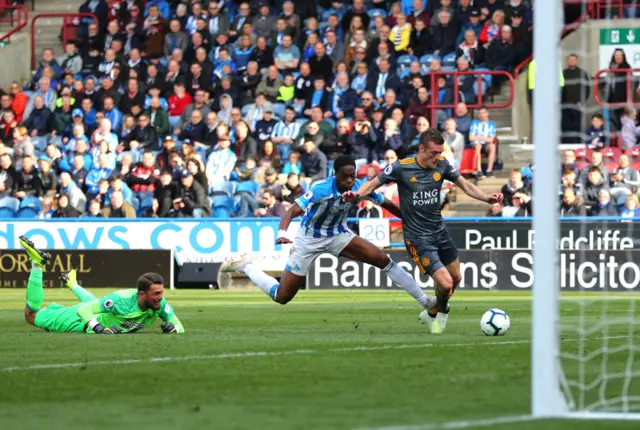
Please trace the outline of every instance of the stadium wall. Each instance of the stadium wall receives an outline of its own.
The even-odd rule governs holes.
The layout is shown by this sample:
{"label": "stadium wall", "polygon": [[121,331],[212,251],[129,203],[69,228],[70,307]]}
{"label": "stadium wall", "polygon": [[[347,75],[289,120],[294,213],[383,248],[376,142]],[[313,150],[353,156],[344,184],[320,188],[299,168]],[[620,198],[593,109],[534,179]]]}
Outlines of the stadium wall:
{"label": "stadium wall", "polygon": [[28,54],[30,51],[30,45],[29,34],[26,32],[21,32],[11,36],[11,42],[5,46],[0,48],[0,86],[3,88],[9,88],[11,82],[16,81],[22,83],[27,81],[31,78],[30,57]]}

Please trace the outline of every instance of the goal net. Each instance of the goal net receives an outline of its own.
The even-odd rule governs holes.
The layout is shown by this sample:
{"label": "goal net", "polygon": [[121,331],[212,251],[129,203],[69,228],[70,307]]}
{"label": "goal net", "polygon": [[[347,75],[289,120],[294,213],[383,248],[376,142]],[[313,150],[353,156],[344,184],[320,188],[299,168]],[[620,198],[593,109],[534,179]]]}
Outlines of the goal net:
{"label": "goal net", "polygon": [[[532,130],[536,165],[542,169],[536,176],[534,189],[535,271],[533,317],[532,411],[534,416],[618,419],[640,419],[640,308],[637,303],[640,287],[640,232],[633,229],[637,220],[640,156],[635,114],[640,106],[640,0],[564,0],[564,8],[557,2],[535,1],[535,22],[545,22],[545,31],[538,25],[534,34],[535,80]],[[552,222],[552,213],[571,217]]]}

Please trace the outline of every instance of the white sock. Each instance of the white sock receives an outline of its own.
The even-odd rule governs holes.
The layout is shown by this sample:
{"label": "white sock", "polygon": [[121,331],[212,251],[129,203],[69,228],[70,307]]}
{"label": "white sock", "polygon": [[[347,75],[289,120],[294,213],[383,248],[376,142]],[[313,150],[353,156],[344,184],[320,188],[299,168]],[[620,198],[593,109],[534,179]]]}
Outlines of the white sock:
{"label": "white sock", "polygon": [[268,275],[263,271],[256,267],[254,264],[248,263],[241,269],[251,280],[254,283],[266,294],[274,300],[276,296],[279,285],[278,281],[274,278]]}
{"label": "white sock", "polygon": [[405,290],[425,308],[429,307],[429,298],[415,281],[409,273],[399,266],[392,260],[388,266],[384,270],[390,279]]}

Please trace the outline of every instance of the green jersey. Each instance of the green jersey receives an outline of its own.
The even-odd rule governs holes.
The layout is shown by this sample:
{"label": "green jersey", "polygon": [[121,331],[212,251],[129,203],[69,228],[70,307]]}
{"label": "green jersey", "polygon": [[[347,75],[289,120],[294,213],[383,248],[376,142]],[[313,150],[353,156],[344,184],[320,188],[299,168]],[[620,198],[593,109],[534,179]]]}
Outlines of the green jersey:
{"label": "green jersey", "polygon": [[[137,299],[138,293],[137,289],[131,289],[127,290],[119,290],[95,301],[87,303],[82,306],[78,309],[78,313],[86,323],[95,318],[99,323],[105,327],[110,327],[115,326],[121,329],[123,333],[131,333],[150,326],[159,318],[165,321],[178,321],[174,316],[174,310],[167,302],[167,300],[163,298],[160,304],[160,309],[156,310],[150,309],[143,311],[139,307]],[[86,332],[92,332],[90,328]]]}
{"label": "green jersey", "polygon": [[392,182],[397,183],[400,200],[400,206],[403,216],[403,230],[405,239],[414,241],[426,238],[445,230],[441,212],[440,192],[444,179],[455,183],[461,175],[446,159],[440,158],[435,169],[426,169],[420,166],[415,157],[411,157],[397,161],[387,167],[379,174],[378,178],[383,185]]}

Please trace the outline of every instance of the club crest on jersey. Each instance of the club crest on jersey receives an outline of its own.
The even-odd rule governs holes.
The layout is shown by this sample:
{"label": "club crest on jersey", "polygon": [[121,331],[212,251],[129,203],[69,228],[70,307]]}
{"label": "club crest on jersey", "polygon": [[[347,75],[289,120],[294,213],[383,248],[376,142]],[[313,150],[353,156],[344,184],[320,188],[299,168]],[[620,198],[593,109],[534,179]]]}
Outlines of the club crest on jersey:
{"label": "club crest on jersey", "polygon": [[169,314],[171,313],[171,309],[169,305],[167,303],[164,308],[164,312],[165,314]]}
{"label": "club crest on jersey", "polygon": [[391,174],[393,170],[393,166],[391,165],[387,166],[384,170],[384,172],[386,175],[390,175]]}
{"label": "club crest on jersey", "polygon": [[107,299],[104,303],[104,308],[107,309],[111,309],[114,305],[114,301],[110,299]]}
{"label": "club crest on jersey", "polygon": [[417,178],[414,176],[408,181],[412,183],[417,182]]}
{"label": "club crest on jersey", "polygon": [[430,263],[430,259],[426,257],[425,256],[422,260],[422,265],[424,266],[428,266]]}
{"label": "club crest on jersey", "polygon": [[434,172],[433,176],[433,180],[436,181],[440,181],[441,177],[441,174],[438,172]]}
{"label": "club crest on jersey", "polygon": [[309,192],[305,193],[303,197],[306,199],[311,199],[313,195],[313,192],[311,191],[307,191]]}

